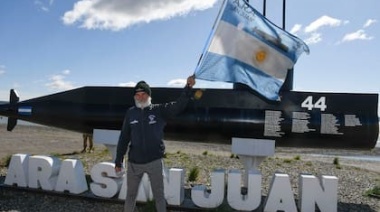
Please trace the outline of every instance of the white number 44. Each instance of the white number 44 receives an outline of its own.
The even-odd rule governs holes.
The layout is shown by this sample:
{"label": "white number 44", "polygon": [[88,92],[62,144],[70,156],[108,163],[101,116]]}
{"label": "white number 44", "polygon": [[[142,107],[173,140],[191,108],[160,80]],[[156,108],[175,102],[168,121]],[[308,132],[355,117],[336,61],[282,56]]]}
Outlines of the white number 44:
{"label": "white number 44", "polygon": [[313,96],[309,96],[302,102],[301,107],[303,108],[307,108],[308,110],[312,110],[314,108],[320,109],[321,111],[325,111],[326,107],[327,109],[326,102],[326,98],[323,96],[318,99],[314,104],[313,101]]}

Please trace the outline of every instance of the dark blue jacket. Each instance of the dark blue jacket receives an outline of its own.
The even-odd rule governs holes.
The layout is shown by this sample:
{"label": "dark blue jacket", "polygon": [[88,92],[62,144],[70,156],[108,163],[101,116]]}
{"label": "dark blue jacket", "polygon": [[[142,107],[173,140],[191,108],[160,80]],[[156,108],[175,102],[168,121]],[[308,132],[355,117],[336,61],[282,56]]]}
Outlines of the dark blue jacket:
{"label": "dark blue jacket", "polygon": [[182,112],[185,108],[191,96],[191,87],[186,86],[183,93],[181,95],[175,102],[160,104],[152,104],[149,106],[142,109],[134,106],[128,109],[124,119],[122,128],[117,147],[117,153],[115,161],[115,164],[118,168],[122,166],[123,159],[129,147],[128,160],[133,163],[142,164],[151,162],[158,159],[162,158],[165,152],[165,147],[163,142],[164,128],[166,124],[166,120]]}

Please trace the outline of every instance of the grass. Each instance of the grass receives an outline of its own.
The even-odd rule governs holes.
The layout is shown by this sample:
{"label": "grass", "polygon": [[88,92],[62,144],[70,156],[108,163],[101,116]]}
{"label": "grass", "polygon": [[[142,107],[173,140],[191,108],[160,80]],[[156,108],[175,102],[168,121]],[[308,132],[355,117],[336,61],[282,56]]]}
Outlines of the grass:
{"label": "grass", "polygon": [[13,156],[9,155],[5,157],[0,160],[0,167],[8,167],[11,159],[12,157]]}
{"label": "grass", "polygon": [[365,193],[366,196],[375,196],[379,198],[380,198],[380,185],[377,185],[371,189],[367,190]]}
{"label": "grass", "polygon": [[341,169],[342,168],[340,164],[339,159],[338,157],[335,157],[333,161],[333,163],[337,169]]}
{"label": "grass", "polygon": [[138,211],[144,212],[148,212],[155,211],[156,209],[155,205],[155,201],[153,200],[149,200],[140,207],[138,207],[139,210]]}
{"label": "grass", "polygon": [[365,196],[367,196],[376,197],[380,199],[380,178],[376,178],[378,179],[375,179],[375,181],[377,185],[376,185],[372,188],[368,190],[365,192]]}
{"label": "grass", "polygon": [[188,178],[188,181],[191,182],[196,182],[198,179],[200,171],[198,167],[193,167],[190,171]]}
{"label": "grass", "polygon": [[230,156],[231,159],[235,159],[233,158],[238,159],[239,159],[238,155],[232,153]]}
{"label": "grass", "polygon": [[340,161],[339,163],[339,158],[337,157],[335,157],[333,161],[334,166],[335,165],[339,165]]}

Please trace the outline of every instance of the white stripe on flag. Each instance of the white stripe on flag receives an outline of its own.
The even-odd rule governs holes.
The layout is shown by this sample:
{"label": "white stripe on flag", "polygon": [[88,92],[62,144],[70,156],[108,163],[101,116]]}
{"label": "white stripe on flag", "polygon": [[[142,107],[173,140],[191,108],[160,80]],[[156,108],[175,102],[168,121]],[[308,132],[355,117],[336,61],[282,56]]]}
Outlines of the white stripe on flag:
{"label": "white stripe on flag", "polygon": [[30,115],[32,112],[32,108],[30,107],[22,107],[18,108],[18,113],[24,115]]}
{"label": "white stripe on flag", "polygon": [[[278,79],[279,80],[284,81],[287,74],[287,70],[292,68],[294,64],[291,60],[277,50],[242,30],[240,30],[235,26],[221,20],[209,47],[209,51],[220,55],[224,55],[238,60],[256,68]],[[263,52],[265,55],[265,59],[261,61],[256,60],[256,56],[259,52]]]}

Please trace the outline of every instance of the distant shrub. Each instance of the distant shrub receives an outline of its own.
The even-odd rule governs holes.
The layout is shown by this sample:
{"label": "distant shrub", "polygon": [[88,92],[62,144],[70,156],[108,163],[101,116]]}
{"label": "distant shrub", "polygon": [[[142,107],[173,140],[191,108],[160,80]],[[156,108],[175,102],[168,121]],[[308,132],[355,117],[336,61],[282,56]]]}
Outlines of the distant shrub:
{"label": "distant shrub", "polygon": [[287,163],[291,163],[292,161],[292,159],[284,159],[284,162]]}
{"label": "distant shrub", "polygon": [[0,164],[0,166],[9,167],[10,162],[12,157],[13,156],[9,155],[1,159]]}
{"label": "distant shrub", "polygon": [[333,161],[333,163],[337,169],[341,169],[342,168],[340,164],[339,159],[338,157],[335,157]]}
{"label": "distant shrub", "polygon": [[336,165],[340,165],[339,160],[338,156],[337,158],[336,156],[333,161],[333,164]]}
{"label": "distant shrub", "polygon": [[208,151],[205,151],[201,154],[205,156],[208,155]]}
{"label": "distant shrub", "polygon": [[239,156],[235,154],[231,154],[230,157],[231,159],[235,159],[233,158],[238,159],[239,159]]}
{"label": "distant shrub", "polygon": [[50,154],[50,156],[60,158],[62,158],[62,154],[53,152],[53,153]]}
{"label": "distant shrub", "polygon": [[189,183],[190,182],[194,182],[197,181],[197,180],[199,176],[199,168],[197,167],[193,167],[190,171],[188,178]]}
{"label": "distant shrub", "polygon": [[380,185],[376,186],[372,189],[373,194],[378,195],[380,195]]}
{"label": "distant shrub", "polygon": [[[109,154],[110,153],[108,149],[109,148],[105,148],[105,150],[104,148],[102,152],[104,153],[102,154]],[[93,149],[94,149],[94,148],[93,147]]]}
{"label": "distant shrub", "polygon": [[366,191],[365,195],[370,196],[375,196],[380,197],[380,185],[376,185],[375,187]]}
{"label": "distant shrub", "polygon": [[300,160],[301,159],[300,155],[296,155],[294,158],[294,160]]}

